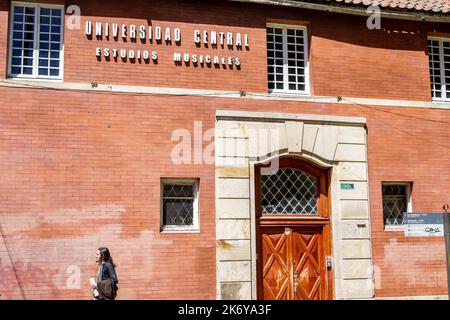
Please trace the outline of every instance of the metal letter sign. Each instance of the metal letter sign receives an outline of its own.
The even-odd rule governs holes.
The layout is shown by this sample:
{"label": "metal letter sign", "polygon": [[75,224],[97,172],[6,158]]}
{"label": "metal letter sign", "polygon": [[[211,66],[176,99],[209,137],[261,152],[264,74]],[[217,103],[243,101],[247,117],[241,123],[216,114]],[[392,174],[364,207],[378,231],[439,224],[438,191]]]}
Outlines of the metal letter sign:
{"label": "metal letter sign", "polygon": [[443,218],[444,218],[442,213],[405,213],[406,217],[404,233],[406,237],[423,236],[444,236],[444,223]]}

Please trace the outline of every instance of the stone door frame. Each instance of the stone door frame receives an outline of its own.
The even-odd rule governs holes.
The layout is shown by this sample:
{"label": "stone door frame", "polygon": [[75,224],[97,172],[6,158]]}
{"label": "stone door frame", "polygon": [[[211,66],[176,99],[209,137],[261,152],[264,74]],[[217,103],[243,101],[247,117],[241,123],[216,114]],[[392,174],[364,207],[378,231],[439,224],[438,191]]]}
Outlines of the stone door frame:
{"label": "stone door frame", "polygon": [[255,200],[255,165],[273,159],[284,156],[293,156],[302,158],[331,171],[330,176],[331,201],[334,295],[334,299],[373,299],[373,274],[369,206],[367,155],[367,135],[365,118],[234,111],[216,111],[216,181],[217,299],[257,299]]}

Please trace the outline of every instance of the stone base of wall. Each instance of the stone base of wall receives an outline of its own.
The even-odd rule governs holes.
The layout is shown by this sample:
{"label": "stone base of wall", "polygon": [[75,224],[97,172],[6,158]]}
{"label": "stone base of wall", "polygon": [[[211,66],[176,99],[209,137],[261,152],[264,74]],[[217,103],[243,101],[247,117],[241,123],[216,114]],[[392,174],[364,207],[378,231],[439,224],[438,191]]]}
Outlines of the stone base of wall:
{"label": "stone base of wall", "polygon": [[390,297],[375,297],[374,301],[375,300],[449,300],[449,297],[445,295],[433,295],[431,296],[410,296]]}

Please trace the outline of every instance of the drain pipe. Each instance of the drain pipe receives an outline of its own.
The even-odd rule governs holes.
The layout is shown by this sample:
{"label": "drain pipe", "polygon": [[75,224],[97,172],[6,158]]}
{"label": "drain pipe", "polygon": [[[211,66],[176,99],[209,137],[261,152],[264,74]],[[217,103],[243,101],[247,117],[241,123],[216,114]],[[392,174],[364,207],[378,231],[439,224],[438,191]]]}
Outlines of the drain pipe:
{"label": "drain pipe", "polygon": [[445,245],[446,251],[447,267],[448,293],[448,297],[450,301],[450,214],[444,206],[444,225]]}

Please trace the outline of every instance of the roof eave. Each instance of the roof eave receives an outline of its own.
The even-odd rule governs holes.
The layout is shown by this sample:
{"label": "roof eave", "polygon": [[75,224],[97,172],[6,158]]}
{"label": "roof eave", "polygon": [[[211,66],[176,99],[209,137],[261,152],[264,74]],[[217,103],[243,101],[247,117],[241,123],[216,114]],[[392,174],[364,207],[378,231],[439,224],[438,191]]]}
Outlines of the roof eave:
{"label": "roof eave", "polygon": [[[284,0],[228,0],[228,1],[248,3],[271,5],[290,7],[321,11],[355,15],[362,16],[370,16],[372,12],[368,12],[366,8],[358,7],[353,5],[341,4],[328,4],[312,3],[300,1]],[[380,11],[382,18],[406,20],[428,22],[450,23],[450,16],[446,14],[431,12],[411,11],[400,9],[390,9],[382,8]]]}

